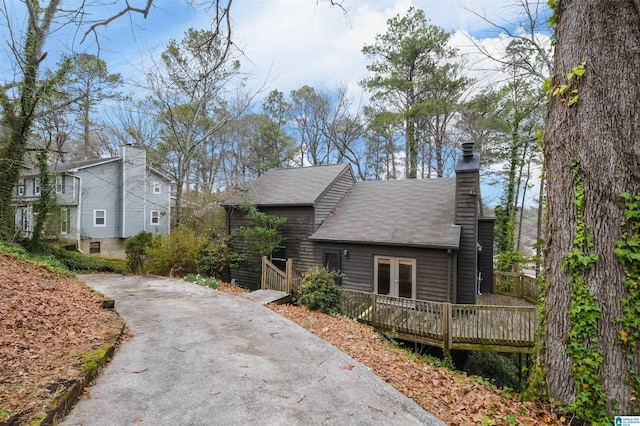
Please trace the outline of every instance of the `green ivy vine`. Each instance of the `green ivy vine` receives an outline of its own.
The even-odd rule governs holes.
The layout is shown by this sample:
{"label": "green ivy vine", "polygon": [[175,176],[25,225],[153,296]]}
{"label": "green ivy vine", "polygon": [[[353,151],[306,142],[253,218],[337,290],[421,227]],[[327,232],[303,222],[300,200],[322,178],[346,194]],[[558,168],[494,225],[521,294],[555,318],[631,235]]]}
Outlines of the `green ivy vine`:
{"label": "green ivy vine", "polygon": [[628,383],[633,391],[631,397],[634,414],[640,414],[640,373],[632,366],[637,364],[638,350],[640,339],[640,194],[634,196],[627,192],[619,195],[625,201],[624,220],[620,223],[623,230],[620,240],[616,242],[615,252],[624,270],[626,276],[623,283],[627,293],[621,300],[623,316],[617,319],[621,327],[619,331],[619,341],[632,365],[630,370]]}
{"label": "green ivy vine", "polygon": [[558,5],[560,0],[548,0],[547,3],[552,12],[548,19],[549,28],[552,32],[551,41],[553,47],[556,43],[556,37],[557,15],[557,11]]}
{"label": "green ivy vine", "polygon": [[600,309],[597,304],[596,296],[592,293],[584,282],[583,276],[598,260],[597,254],[590,252],[594,245],[593,236],[584,218],[585,198],[585,192],[580,171],[580,160],[573,160],[571,168],[575,199],[574,203],[576,207],[576,228],[573,243],[573,249],[563,258],[563,266],[569,271],[569,281],[572,286],[572,293],[570,306],[568,314],[571,326],[566,350],[572,361],[573,378],[576,390],[576,399],[568,408],[579,418],[590,423],[598,423],[609,418],[606,409],[607,397],[598,372],[603,362],[603,354],[598,344],[597,331],[600,318]]}
{"label": "green ivy vine", "polygon": [[586,61],[584,61],[572,68],[572,70],[566,75],[566,82],[558,85],[552,85],[552,81],[549,77],[543,84],[543,89],[547,95],[548,98],[554,97],[558,97],[561,102],[566,104],[569,107],[577,103],[579,99],[579,92],[578,87],[582,78],[586,71]]}

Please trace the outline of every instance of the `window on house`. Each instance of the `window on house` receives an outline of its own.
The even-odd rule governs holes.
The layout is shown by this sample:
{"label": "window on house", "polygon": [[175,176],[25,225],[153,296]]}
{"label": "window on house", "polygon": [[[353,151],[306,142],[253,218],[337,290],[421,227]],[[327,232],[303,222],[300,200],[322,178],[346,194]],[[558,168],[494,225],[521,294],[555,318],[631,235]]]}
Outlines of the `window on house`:
{"label": "window on house", "polygon": [[29,214],[27,208],[21,208],[20,211],[21,227],[22,231],[29,231]]}
{"label": "window on house", "polygon": [[57,194],[61,194],[65,193],[65,176],[63,175],[59,176],[56,176],[56,192]]}
{"label": "window on house", "polygon": [[89,245],[89,253],[92,254],[99,254],[101,251],[100,242],[90,242]]}
{"label": "window on house", "polygon": [[106,226],[106,210],[94,210],[94,226],[98,227],[102,227]]}
{"label": "window on house", "polygon": [[374,291],[379,294],[397,297],[412,298],[416,298],[416,260],[412,259],[387,256],[374,256]]}
{"label": "window on house", "polygon": [[25,189],[25,183],[24,179],[19,179],[17,187],[17,195],[20,196],[24,195]]}
{"label": "window on house", "polygon": [[286,271],[286,260],[287,262],[286,253],[286,247],[283,245],[279,246],[271,253],[270,260],[273,264],[283,271]]}
{"label": "window on house", "polygon": [[153,193],[156,194],[161,194],[161,183],[157,182],[154,182],[153,185]]}
{"label": "window on house", "polygon": [[65,207],[62,207],[60,211],[60,233],[63,234],[67,234],[69,233],[70,225],[70,213],[69,208]]}
{"label": "window on house", "polygon": [[34,195],[40,195],[41,191],[41,182],[40,178],[35,178],[34,181],[34,189],[33,191]]}
{"label": "window on house", "polygon": [[150,221],[151,225],[158,225],[159,223],[159,218],[160,216],[159,211],[153,210],[150,213]]}
{"label": "window on house", "polygon": [[[327,249],[323,251],[323,265],[327,270],[332,271],[341,272],[341,250],[333,249]],[[336,284],[341,284],[341,278],[336,276],[335,280]]]}

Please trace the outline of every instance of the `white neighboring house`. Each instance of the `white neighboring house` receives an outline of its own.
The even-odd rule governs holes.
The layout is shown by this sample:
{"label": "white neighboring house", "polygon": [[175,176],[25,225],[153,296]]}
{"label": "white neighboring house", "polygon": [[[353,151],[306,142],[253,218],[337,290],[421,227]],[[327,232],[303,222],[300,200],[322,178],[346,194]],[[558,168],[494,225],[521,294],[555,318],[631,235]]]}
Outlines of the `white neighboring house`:
{"label": "white neighboring house", "polygon": [[[59,239],[75,241],[82,252],[110,258],[125,258],[124,239],[143,231],[161,235],[168,235],[170,230],[171,180],[160,172],[148,166],[144,148],[123,145],[119,157],[56,164],[52,181],[57,206],[60,210]],[[33,169],[23,171],[14,193],[16,226],[24,235],[28,235],[34,230],[34,210],[40,194],[39,170]]]}

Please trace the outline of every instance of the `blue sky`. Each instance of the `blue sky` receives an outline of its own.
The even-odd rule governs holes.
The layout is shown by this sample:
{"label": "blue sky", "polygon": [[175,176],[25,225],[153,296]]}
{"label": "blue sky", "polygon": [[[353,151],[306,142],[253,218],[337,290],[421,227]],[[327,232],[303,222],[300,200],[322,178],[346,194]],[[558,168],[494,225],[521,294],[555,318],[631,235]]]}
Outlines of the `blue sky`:
{"label": "blue sky", "polygon": [[[468,36],[487,46],[501,46],[499,32],[473,14],[469,9],[486,16],[499,24],[513,26],[521,10],[511,0],[343,0],[346,13],[322,0],[234,0],[232,14],[235,43],[243,49],[242,70],[252,76],[252,84],[257,87],[268,81],[268,90],[277,89],[286,93],[305,84],[330,88],[338,84],[345,84],[355,91],[359,91],[357,83],[367,76],[365,57],[361,54],[362,45],[373,43],[376,34],[386,31],[386,19],[405,12],[412,6],[423,9],[430,22],[452,32],[452,43],[473,66],[482,59]],[[208,28],[210,19],[203,6],[189,7],[186,1],[156,0],[153,9],[145,21],[138,15],[112,22],[108,27],[101,29],[100,54],[106,61],[111,72],[118,72],[130,79],[142,78],[141,70],[150,64],[150,57],[159,55],[170,39],[181,39],[189,26],[198,29]],[[75,40],[76,50],[96,53],[97,44],[90,39],[79,45],[77,36],[62,30],[49,44],[52,60]],[[147,0],[130,0],[131,4],[143,5]]]}
{"label": "blue sky", "polygon": [[[451,43],[468,64],[476,69],[471,76],[482,82],[490,82],[496,74],[486,71],[494,67],[479,54],[471,39],[492,51],[499,52],[505,47],[504,35],[474,14],[471,10],[513,30],[522,11],[512,0],[342,0],[346,14],[339,8],[330,6],[326,0],[234,0],[232,11],[233,33],[234,42],[243,50],[241,70],[251,76],[248,89],[264,86],[264,95],[275,88],[286,93],[305,85],[329,89],[339,84],[347,86],[351,94],[357,97],[362,93],[357,83],[367,77],[366,61],[361,52],[363,45],[373,43],[376,35],[386,31],[386,20],[394,16],[405,14],[411,6],[422,9],[431,23],[440,26],[452,34]],[[107,63],[110,73],[120,73],[130,84],[128,91],[138,92],[134,82],[143,78],[142,71],[150,66],[151,60],[162,52],[170,39],[180,40],[188,28],[209,29],[210,19],[203,6],[189,7],[187,0],[155,0],[153,9],[146,20],[139,15],[117,20],[100,30],[100,55]],[[48,65],[53,66],[62,53],[70,54],[69,46],[75,45],[75,51],[97,53],[97,44],[91,38],[80,44],[80,35],[72,32],[67,27],[54,34],[47,46],[49,52]],[[12,25],[19,29],[25,21],[19,1],[11,0],[7,3]],[[0,81],[7,81],[12,71],[7,62],[0,60]],[[0,20],[0,42],[7,36],[7,24]],[[1,43],[0,56],[9,54],[6,43]],[[98,15],[109,16],[109,8],[93,11]],[[132,5],[142,6],[147,0],[129,0]],[[63,4],[74,4],[75,0],[63,0]],[[206,0],[193,0],[192,3],[206,3]]]}

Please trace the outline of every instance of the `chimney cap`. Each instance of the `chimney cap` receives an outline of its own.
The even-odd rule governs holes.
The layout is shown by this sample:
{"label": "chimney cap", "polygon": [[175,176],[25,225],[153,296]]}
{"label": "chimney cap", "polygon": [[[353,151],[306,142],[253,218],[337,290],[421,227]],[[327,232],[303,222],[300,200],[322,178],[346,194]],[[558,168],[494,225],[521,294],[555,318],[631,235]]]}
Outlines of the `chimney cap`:
{"label": "chimney cap", "polygon": [[473,150],[475,145],[474,142],[464,142],[460,145],[462,145],[463,157],[466,161],[470,161],[473,156]]}

